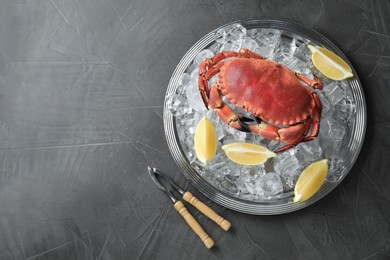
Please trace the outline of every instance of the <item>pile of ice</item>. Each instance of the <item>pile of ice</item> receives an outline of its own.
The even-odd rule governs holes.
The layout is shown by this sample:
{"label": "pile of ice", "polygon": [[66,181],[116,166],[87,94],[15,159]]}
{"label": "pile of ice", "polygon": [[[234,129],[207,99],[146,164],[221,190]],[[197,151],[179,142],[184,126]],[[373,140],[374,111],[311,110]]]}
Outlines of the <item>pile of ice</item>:
{"label": "pile of ice", "polygon": [[[204,179],[219,189],[239,198],[258,201],[291,196],[297,179],[304,168],[312,162],[324,158],[330,158],[330,166],[327,182],[338,182],[345,171],[346,150],[350,128],[354,125],[355,115],[355,104],[348,81],[333,81],[324,77],[314,67],[311,61],[311,54],[307,46],[309,41],[285,31],[274,29],[252,29],[248,30],[238,23],[228,28],[218,31],[215,36],[215,42],[199,53],[188,67],[183,75],[175,93],[167,98],[167,103],[176,120],[179,141],[190,163]],[[286,66],[311,78],[313,72],[323,78],[324,87],[323,91],[316,91],[322,100],[323,108],[319,138],[309,142],[301,143],[294,148],[281,153],[275,158],[269,159],[264,165],[254,166],[244,166],[236,164],[229,160],[221,149],[222,145],[234,142],[247,142],[267,146],[271,151],[284,144],[264,139],[256,134],[242,132],[229,127],[220,120],[213,111],[205,108],[198,90],[198,77],[199,65],[204,58],[213,56],[219,52],[227,50],[238,51],[242,46],[249,49]],[[214,159],[206,166],[197,160],[194,149],[194,135],[197,124],[205,114],[215,125],[219,140],[217,153]],[[217,76],[210,80],[210,85],[216,81]]]}

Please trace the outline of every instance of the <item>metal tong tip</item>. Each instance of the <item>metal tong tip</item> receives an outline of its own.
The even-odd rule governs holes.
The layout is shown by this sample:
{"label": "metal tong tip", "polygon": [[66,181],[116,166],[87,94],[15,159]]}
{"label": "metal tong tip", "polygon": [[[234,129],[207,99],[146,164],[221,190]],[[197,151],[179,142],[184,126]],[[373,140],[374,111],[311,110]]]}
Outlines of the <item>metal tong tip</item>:
{"label": "metal tong tip", "polygon": [[179,193],[182,197],[184,195],[185,191],[175,184],[171,178],[158,170],[158,169],[148,166],[148,170],[151,177],[153,181],[159,189],[165,192],[171,199],[174,203],[178,201],[178,199],[174,196],[173,192],[175,191]]}

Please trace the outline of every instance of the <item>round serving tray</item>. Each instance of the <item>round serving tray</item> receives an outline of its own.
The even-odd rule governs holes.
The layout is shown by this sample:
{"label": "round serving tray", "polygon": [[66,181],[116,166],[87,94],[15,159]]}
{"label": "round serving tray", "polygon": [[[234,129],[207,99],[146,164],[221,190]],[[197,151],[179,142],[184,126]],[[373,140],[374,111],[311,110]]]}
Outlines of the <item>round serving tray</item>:
{"label": "round serving tray", "polygon": [[[327,38],[313,29],[291,21],[274,20],[251,20],[239,21],[227,24],[207,34],[194,45],[190,49],[184,56],[177,66],[171,78],[167,89],[163,115],[165,134],[169,148],[174,159],[186,178],[192,181],[193,185],[206,196],[215,202],[227,208],[243,213],[259,215],[273,215],[291,212],[301,209],[310,205],[322,198],[334,189],[345,177],[349,173],[357,158],[363,143],[366,126],[366,106],[362,87],[355,71],[345,55]],[[346,81],[348,87],[355,105],[354,119],[349,122],[348,131],[344,141],[346,148],[344,164],[338,175],[337,181],[333,182],[326,182],[315,195],[305,202],[293,203],[291,192],[285,196],[277,196],[261,200],[253,200],[240,198],[226,192],[203,178],[196,168],[189,161],[182,146],[182,143],[179,137],[176,121],[176,117],[169,106],[169,100],[178,90],[183,74],[193,61],[197,54],[212,44],[216,41],[215,36],[218,31],[231,27],[236,24],[240,24],[248,30],[267,28],[276,29],[303,39],[308,42],[328,48],[340,56],[349,63],[353,71],[354,77]]]}

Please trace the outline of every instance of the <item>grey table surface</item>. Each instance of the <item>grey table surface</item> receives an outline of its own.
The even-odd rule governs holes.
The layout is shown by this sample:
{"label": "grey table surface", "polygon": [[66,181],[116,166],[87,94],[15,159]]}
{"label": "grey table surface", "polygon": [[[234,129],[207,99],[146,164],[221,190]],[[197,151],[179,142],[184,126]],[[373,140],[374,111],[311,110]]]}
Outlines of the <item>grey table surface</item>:
{"label": "grey table surface", "polygon": [[[253,1],[127,0],[12,0],[0,2],[0,259],[299,259],[390,259],[390,120],[390,2],[385,0],[359,0]],[[207,33],[228,22],[251,18],[283,18],[309,26],[331,39],[349,58],[359,75],[366,96],[368,121],[365,141],[358,160],[346,179],[327,196],[307,208],[288,214],[273,216],[252,216],[223,208],[199,193],[180,173],[170,153],[165,139],[163,123],[163,102],[169,80],[177,64],[190,47]],[[230,221],[235,228],[227,233],[196,211],[192,211],[195,217],[216,241],[217,247],[208,251],[172,207],[171,202],[155,186],[146,172],[147,165],[152,165],[168,172],[178,184],[185,187]]]}

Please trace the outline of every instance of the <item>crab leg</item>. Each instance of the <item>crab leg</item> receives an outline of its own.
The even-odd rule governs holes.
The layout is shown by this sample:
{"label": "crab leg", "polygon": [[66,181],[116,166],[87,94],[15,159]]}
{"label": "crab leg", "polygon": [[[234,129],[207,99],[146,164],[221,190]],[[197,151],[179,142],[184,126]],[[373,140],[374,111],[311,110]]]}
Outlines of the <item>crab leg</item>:
{"label": "crab leg", "polygon": [[207,71],[203,74],[203,76],[206,81],[210,80],[213,76],[220,72],[221,67],[224,65],[225,61],[222,61],[218,63],[212,67]]}
{"label": "crab leg", "polygon": [[246,127],[250,130],[249,131],[256,133],[261,136],[267,139],[271,140],[280,141],[280,136],[278,132],[280,129],[279,127],[272,125],[270,125],[264,122],[259,123],[261,124],[253,125],[249,125]]}
{"label": "crab leg", "polygon": [[305,137],[302,141],[303,142],[309,141],[315,139],[318,135],[320,127],[320,121],[322,109],[322,104],[318,96],[315,92],[313,92],[311,93],[315,102],[315,107],[313,108],[312,115],[313,122],[312,124],[312,128],[310,136]]}
{"label": "crab leg", "polygon": [[285,128],[280,128],[276,126],[267,124],[268,123],[263,122],[257,125],[253,125],[249,126],[250,131],[258,134],[266,139],[278,141],[288,143],[274,152],[278,153],[291,148],[297,145],[306,135],[311,125],[312,121],[311,117],[303,123],[299,123]]}
{"label": "crab leg", "polygon": [[230,51],[227,51],[216,54],[214,57],[210,58],[206,58],[200,65],[199,76],[203,76],[207,71],[207,70],[211,68],[223,60],[229,58],[238,56],[238,53],[236,52]]}
{"label": "crab leg", "polygon": [[304,140],[304,138],[309,130],[312,123],[312,118],[309,118],[306,122],[280,129],[279,133],[281,137],[281,141],[286,143],[288,144],[284,146],[279,148],[274,153],[278,153],[294,147],[298,144]]}
{"label": "crab leg", "polygon": [[300,73],[296,72],[295,71],[295,76],[300,80],[307,84],[308,85],[313,88],[316,89],[322,90],[323,88],[323,84],[321,80],[314,74],[313,75],[313,80],[310,79],[304,75]]}
{"label": "crab leg", "polygon": [[207,60],[206,58],[201,64],[199,76],[198,85],[200,93],[202,97],[202,99],[207,109],[208,109],[209,95],[210,94],[208,86],[208,80],[214,76],[215,74],[219,73],[220,69],[223,65],[224,61],[218,63],[214,66],[208,70],[206,70],[206,66]]}
{"label": "crab leg", "polygon": [[242,128],[238,122],[238,119],[242,117],[240,116],[233,111],[229,106],[224,103],[220,96],[219,91],[217,87],[217,84],[212,85],[212,86],[210,90],[209,101],[209,107],[213,109],[214,109],[215,113],[227,124],[230,126],[239,130],[242,130]]}
{"label": "crab leg", "polygon": [[227,51],[219,53],[212,58],[207,58],[200,63],[199,74],[198,87],[204,103],[207,109],[208,109],[208,101],[209,95],[208,80],[218,73],[219,73],[220,69],[223,65],[224,64],[223,60],[227,58],[233,57],[237,57],[239,53],[231,51],[230,51]]}
{"label": "crab leg", "polygon": [[266,58],[260,55],[245,48],[241,48],[239,51],[239,53],[238,57],[246,58],[259,59],[266,59]]}
{"label": "crab leg", "polygon": [[244,58],[260,59],[264,59],[266,58],[262,56],[245,48],[241,48],[238,52],[230,51],[226,51],[216,54],[213,58],[207,59],[206,58],[203,62],[206,64],[200,66],[201,68],[200,73],[205,72],[207,68],[210,68],[221,62],[221,61],[226,59],[235,57]]}

